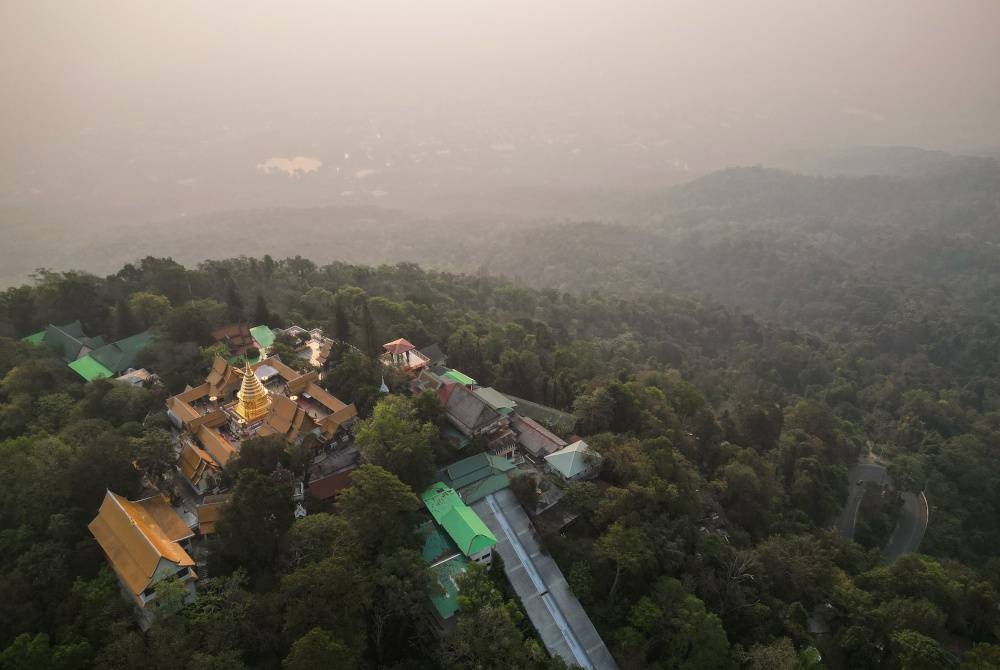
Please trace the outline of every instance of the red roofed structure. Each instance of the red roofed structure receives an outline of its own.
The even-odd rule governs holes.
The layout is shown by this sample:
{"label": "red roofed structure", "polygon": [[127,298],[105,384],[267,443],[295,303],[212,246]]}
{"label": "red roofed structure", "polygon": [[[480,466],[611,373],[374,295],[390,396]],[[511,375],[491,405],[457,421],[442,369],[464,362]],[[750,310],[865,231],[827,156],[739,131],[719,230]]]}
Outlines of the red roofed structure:
{"label": "red roofed structure", "polygon": [[388,366],[399,368],[405,371],[414,373],[426,367],[430,364],[429,358],[416,349],[415,345],[404,338],[400,338],[382,345],[386,353],[381,356],[382,363]]}
{"label": "red roofed structure", "polygon": [[318,500],[326,500],[334,497],[343,490],[347,488],[351,485],[352,473],[354,468],[348,468],[317,479],[309,483],[308,488],[309,493]]}

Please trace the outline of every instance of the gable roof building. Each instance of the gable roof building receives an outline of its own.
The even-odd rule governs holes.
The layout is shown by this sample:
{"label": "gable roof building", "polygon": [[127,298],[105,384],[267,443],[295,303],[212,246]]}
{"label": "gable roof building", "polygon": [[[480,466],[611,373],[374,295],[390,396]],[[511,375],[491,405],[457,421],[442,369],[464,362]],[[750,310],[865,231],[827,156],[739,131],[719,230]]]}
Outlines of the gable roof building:
{"label": "gable roof building", "polygon": [[443,352],[438,344],[435,343],[418,350],[429,362],[431,366],[445,365],[448,357]]}
{"label": "gable roof building", "polygon": [[584,479],[596,476],[601,460],[599,455],[582,440],[579,440],[545,457],[546,465],[566,481]]}
{"label": "gable roof building", "polygon": [[424,539],[421,556],[429,565],[430,572],[438,586],[438,590],[430,595],[431,604],[440,620],[445,621],[454,616],[459,610],[458,598],[459,592],[457,580],[468,568],[470,561],[462,554],[444,531],[432,521],[428,521],[418,528]]}
{"label": "gable roof building", "polygon": [[230,499],[230,494],[207,495],[196,508],[198,523],[198,530],[203,535],[207,535],[214,534],[217,529],[217,524],[221,516],[222,509],[227,505]]}
{"label": "gable roof building", "polygon": [[465,503],[470,505],[490,494],[509,486],[511,478],[519,473],[516,466],[505,457],[485,452],[462,459],[446,467],[438,473],[438,479],[457,491],[460,497]]}
{"label": "gable roof building", "polygon": [[94,349],[87,354],[70,363],[69,367],[86,380],[90,381],[100,378],[112,378],[127,370],[135,367],[136,359],[140,351],[148,345],[153,339],[153,333],[148,330],[137,334]]}
{"label": "gable roof building", "polygon": [[497,544],[497,539],[475,512],[463,502],[455,490],[441,482],[437,482],[422,493],[422,500],[437,524],[441,526],[463,554],[473,560],[487,562],[493,546]]}
{"label": "gable roof building", "polygon": [[515,401],[491,387],[476,387],[473,391],[477,396],[488,404],[493,409],[502,414],[507,415],[511,414],[517,405]]}
{"label": "gable roof building", "polygon": [[87,527],[102,549],[123,586],[139,608],[143,608],[155,598],[154,585],[164,579],[176,577],[188,584],[191,592],[197,576],[193,569],[195,564],[181,543],[193,536],[193,532],[169,505],[165,497],[161,495],[133,502],[108,491],[97,515]]}
{"label": "gable roof building", "polygon": [[542,458],[568,445],[565,441],[554,434],[533,419],[516,414],[512,417],[511,424],[517,434],[517,440],[519,445],[532,456],[536,458]]}
{"label": "gable roof building", "polygon": [[437,389],[438,397],[444,407],[447,417],[457,430],[467,437],[471,437],[482,433],[498,424],[503,417],[485,401],[463,385],[453,382],[448,382]]}
{"label": "gable roof building", "polygon": [[55,348],[64,362],[70,363],[93,350],[106,344],[101,336],[91,337],[87,336],[80,321],[76,321],[60,326],[50,324],[43,330],[23,338],[23,341],[38,345],[45,345]]}

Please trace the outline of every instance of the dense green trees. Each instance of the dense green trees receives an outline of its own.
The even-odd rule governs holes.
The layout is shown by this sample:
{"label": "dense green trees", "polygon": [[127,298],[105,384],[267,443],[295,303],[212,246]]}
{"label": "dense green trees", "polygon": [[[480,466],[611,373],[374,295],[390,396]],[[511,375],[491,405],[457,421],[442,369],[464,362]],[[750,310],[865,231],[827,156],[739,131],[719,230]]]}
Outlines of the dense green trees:
{"label": "dense green trees", "polygon": [[367,462],[384,467],[417,492],[421,492],[431,481],[435,459],[435,445],[438,440],[438,427],[428,422],[421,423],[410,400],[403,396],[393,395],[383,399],[375,408],[370,418],[362,422],[356,429],[356,443],[362,456]]}
{"label": "dense green trees", "polygon": [[[425,617],[427,578],[415,529],[420,491],[436,467],[457,457],[435,439],[441,411],[431,395],[411,400],[378,392],[383,377],[395,392],[406,384],[371,357],[385,340],[404,335],[420,347],[440,343],[450,365],[500,390],[576,413],[577,424],[556,432],[581,434],[603,458],[600,478],[567,487],[562,508],[578,515],[570,526],[542,537],[623,667],[715,667],[805,663],[804,650],[819,645],[827,667],[919,667],[923,664],[988,663],[997,643],[998,566],[988,562],[1000,540],[1000,494],[995,445],[1000,438],[999,331],[993,316],[916,300],[909,288],[851,282],[803,308],[829,327],[822,337],[719,307],[654,292],[632,298],[533,291],[484,277],[462,279],[403,266],[373,269],[337,264],[319,267],[303,259],[213,261],[191,271],[167,260],[147,259],[108,278],[46,273],[36,285],[0,293],[0,332],[22,336],[53,322],[85,318],[89,332],[114,332],[116,307],[126,304],[137,326],[152,327],[159,336],[140,359],[163,378],[165,391],[101,382],[82,385],[50,351],[0,337],[0,545],[3,567],[0,635],[3,663],[96,664],[105,667],[302,667],[334,653],[343,667],[434,667],[447,659],[455,665],[545,667],[545,656],[493,575],[469,583],[464,633],[435,639]],[[233,503],[220,526],[199,600],[140,635],[85,528],[106,490],[139,496],[145,482],[170,486],[172,448],[162,407],[165,395],[201,381],[214,354],[207,335],[227,319],[229,277],[243,302],[262,295],[272,321],[330,327],[344,343],[335,347],[321,383],[362,412],[357,443],[368,464],[355,472],[353,487],[325,512],[293,522],[287,488],[269,478],[277,466],[299,467],[278,443],[249,443],[227,471],[235,483]],[[892,517],[869,528],[871,551],[832,539],[824,529],[846,498],[848,465],[869,449],[892,460],[892,473],[900,488],[926,491],[934,511],[923,549],[932,554],[880,567],[878,548]],[[481,636],[487,628],[505,631],[503,643]],[[964,658],[952,641],[977,645]],[[94,302],[75,312],[70,306],[83,297]]]}

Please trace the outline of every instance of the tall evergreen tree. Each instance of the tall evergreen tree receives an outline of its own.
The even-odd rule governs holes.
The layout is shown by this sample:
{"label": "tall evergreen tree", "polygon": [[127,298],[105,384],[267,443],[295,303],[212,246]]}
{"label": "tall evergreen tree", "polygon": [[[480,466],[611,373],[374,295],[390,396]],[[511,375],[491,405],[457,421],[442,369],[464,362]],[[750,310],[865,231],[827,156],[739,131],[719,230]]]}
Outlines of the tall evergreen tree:
{"label": "tall evergreen tree", "polygon": [[379,339],[374,319],[370,311],[369,306],[367,301],[362,303],[362,332],[364,339],[363,344],[366,354],[373,358],[378,358],[380,351]]}
{"label": "tall evergreen tree", "polygon": [[333,329],[333,337],[341,342],[349,342],[351,330],[350,321],[347,312],[342,303],[339,299],[335,307]]}
{"label": "tall evergreen tree", "polygon": [[268,325],[271,320],[271,316],[265,299],[262,294],[258,293],[256,299],[253,320],[255,325],[260,324]]}
{"label": "tall evergreen tree", "polygon": [[137,322],[132,313],[128,300],[123,297],[118,299],[115,309],[115,334],[119,339],[134,335],[139,329]]}
{"label": "tall evergreen tree", "polygon": [[231,277],[227,279],[225,300],[227,307],[227,316],[229,320],[237,322],[243,320],[244,316],[244,304],[237,287]]}

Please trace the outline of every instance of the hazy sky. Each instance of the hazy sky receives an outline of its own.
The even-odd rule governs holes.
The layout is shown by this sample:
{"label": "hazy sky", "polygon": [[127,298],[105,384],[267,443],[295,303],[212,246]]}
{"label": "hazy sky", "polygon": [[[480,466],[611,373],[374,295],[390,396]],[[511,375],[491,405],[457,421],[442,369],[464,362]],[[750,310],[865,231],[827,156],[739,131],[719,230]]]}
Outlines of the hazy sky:
{"label": "hazy sky", "polygon": [[[870,144],[903,144],[962,151],[997,148],[1000,135],[1000,3],[995,0],[836,0],[594,2],[586,1],[312,2],[57,2],[4,0],[0,5],[0,204],[50,197],[72,202],[208,208],[267,203],[267,198],[310,204],[363,191],[376,196],[411,188],[458,189],[467,184],[625,181],[680,170],[759,162],[784,151]],[[324,167],[296,181],[314,180],[315,188],[264,185],[287,176],[264,175],[255,167],[270,158],[300,156],[316,157]]]}

